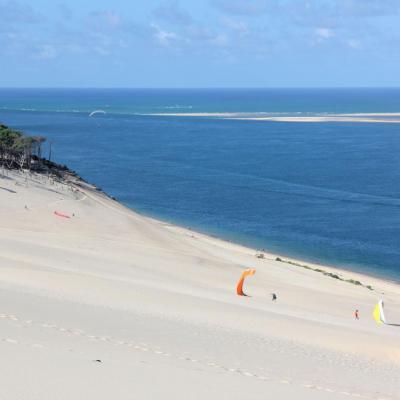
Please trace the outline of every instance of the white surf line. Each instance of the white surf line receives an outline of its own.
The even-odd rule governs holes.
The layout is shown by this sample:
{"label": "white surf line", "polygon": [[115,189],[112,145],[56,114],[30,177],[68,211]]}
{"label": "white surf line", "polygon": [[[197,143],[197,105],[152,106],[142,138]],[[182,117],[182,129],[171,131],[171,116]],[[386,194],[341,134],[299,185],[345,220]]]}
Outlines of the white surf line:
{"label": "white surf line", "polygon": [[[381,400],[395,400],[392,394],[389,394],[390,397],[372,397],[368,395],[329,388],[310,383],[296,383],[288,378],[281,378],[269,376],[266,374],[257,374],[238,367],[234,368],[221,365],[213,361],[200,360],[186,356],[173,354],[160,350],[160,347],[148,345],[147,343],[141,342],[136,343],[119,340],[110,336],[100,336],[89,334],[80,329],[63,328],[51,323],[41,323],[37,321],[29,320],[24,320],[12,314],[8,314],[0,313],[0,319],[16,322],[30,326],[35,325],[39,327],[55,330],[63,334],[67,334],[74,337],[74,335],[96,341],[100,341],[115,346],[125,346],[134,350],[145,352],[149,352],[159,356],[170,357],[186,362],[197,363],[207,368],[220,369],[228,373],[238,374],[242,376],[282,384],[299,386],[311,390],[315,390],[322,391],[349,397],[353,397],[361,399],[372,400],[376,399]],[[0,339],[0,341],[14,345],[20,343],[14,339],[8,338]],[[45,347],[42,345],[38,344],[34,344],[30,347]]]}

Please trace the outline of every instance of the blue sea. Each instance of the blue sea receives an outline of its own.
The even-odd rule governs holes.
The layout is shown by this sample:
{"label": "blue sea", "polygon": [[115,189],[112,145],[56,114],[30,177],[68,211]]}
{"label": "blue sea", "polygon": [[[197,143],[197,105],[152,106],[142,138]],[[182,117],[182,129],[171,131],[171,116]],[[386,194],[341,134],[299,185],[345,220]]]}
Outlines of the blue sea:
{"label": "blue sea", "polygon": [[[108,89],[0,89],[0,122],[33,135],[45,135],[52,144],[52,160],[66,164],[90,182],[94,183],[126,205],[144,214],[257,248],[310,261],[329,264],[393,280],[400,281],[400,124],[346,123],[342,122],[308,123],[233,120],[214,117],[158,116],[154,114],[235,113],[300,116],[333,113],[381,113],[400,112],[400,89],[204,89],[200,90]],[[88,115],[95,110],[104,110],[105,114]]]}

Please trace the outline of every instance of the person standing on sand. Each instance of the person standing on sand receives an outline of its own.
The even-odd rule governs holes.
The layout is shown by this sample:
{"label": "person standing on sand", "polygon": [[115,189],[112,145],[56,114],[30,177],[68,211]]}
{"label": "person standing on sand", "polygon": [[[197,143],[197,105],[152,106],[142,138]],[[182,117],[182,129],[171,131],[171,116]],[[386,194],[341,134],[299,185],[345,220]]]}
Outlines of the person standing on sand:
{"label": "person standing on sand", "polygon": [[272,295],[272,301],[276,301],[277,299],[277,295],[274,293],[270,294]]}
{"label": "person standing on sand", "polygon": [[356,318],[358,321],[359,317],[359,311],[357,308],[354,313],[355,320]]}

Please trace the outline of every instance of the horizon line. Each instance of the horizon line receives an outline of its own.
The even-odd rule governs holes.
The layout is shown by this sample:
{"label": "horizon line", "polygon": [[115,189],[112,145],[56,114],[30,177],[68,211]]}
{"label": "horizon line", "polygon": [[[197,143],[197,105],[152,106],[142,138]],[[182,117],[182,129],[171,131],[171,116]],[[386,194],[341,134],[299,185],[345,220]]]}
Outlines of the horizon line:
{"label": "horizon line", "polygon": [[235,87],[233,86],[197,87],[195,86],[191,87],[167,86],[156,87],[146,86],[141,87],[129,86],[124,87],[120,86],[67,86],[0,86],[0,90],[35,90],[33,89],[42,90],[74,90],[78,89],[83,90],[159,90],[292,90],[296,89],[301,90],[307,89],[308,90],[324,90],[328,89],[332,90],[353,89],[394,89],[392,90],[400,89],[400,86],[258,86],[239,86]]}

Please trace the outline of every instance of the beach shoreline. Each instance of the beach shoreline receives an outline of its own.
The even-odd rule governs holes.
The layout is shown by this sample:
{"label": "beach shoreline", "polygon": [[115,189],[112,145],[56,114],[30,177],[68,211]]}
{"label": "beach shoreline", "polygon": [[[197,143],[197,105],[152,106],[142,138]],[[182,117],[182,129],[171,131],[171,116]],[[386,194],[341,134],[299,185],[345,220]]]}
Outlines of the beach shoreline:
{"label": "beach shoreline", "polygon": [[[352,270],[330,264],[309,261],[299,258],[286,255],[282,253],[269,251],[264,249],[259,249],[214,235],[202,231],[198,231],[187,226],[179,225],[139,212],[127,206],[129,210],[155,222],[162,224],[174,230],[183,232],[194,237],[201,237],[205,240],[210,240],[224,243],[235,246],[254,255],[254,257],[267,261],[277,261],[290,267],[307,269],[317,274],[321,274],[328,279],[336,279],[351,284],[360,286],[369,290],[375,290],[374,288],[388,285],[392,285],[400,289],[400,282],[394,279]],[[332,275],[338,276],[339,278],[333,277]],[[372,289],[367,287],[372,285]]]}
{"label": "beach shoreline", "polygon": [[396,285],[400,287],[400,282],[396,280],[381,276],[363,272],[359,272],[332,264],[309,261],[305,259],[290,256],[285,253],[276,252],[265,249],[260,249],[253,246],[244,244],[239,241],[231,240],[226,239],[220,236],[209,233],[205,230],[198,230],[187,225],[169,221],[166,219],[156,217],[136,209],[120,202],[114,197],[94,184],[86,181],[75,172],[72,173],[68,170],[64,183],[84,192],[105,196],[108,200],[116,202],[121,206],[126,208],[130,212],[159,224],[166,226],[172,229],[179,230],[193,236],[201,236],[205,239],[209,239],[227,243],[231,245],[235,245],[242,249],[250,252],[254,252],[255,257],[271,261],[277,261],[301,268],[305,268],[315,272],[324,274],[326,272],[325,276],[332,277],[327,274],[332,274],[339,275],[341,280],[345,281],[353,280],[361,282],[364,287],[369,286],[368,284],[364,284],[368,279],[380,281],[390,284]]}
{"label": "beach shoreline", "polygon": [[[344,281],[356,278],[353,280],[362,280],[363,285],[369,279],[381,281],[395,285],[400,286],[400,282],[399,278],[392,278],[372,272],[360,272],[353,269],[331,263],[315,261],[304,258],[293,256],[286,252],[275,251],[268,249],[268,244],[263,248],[241,243],[240,240],[230,239],[225,238],[221,235],[208,232],[206,228],[202,229],[185,224],[173,221],[147,213],[125,204],[120,203],[129,210],[151,220],[165,225],[184,230],[188,233],[199,235],[224,242],[244,248],[252,251],[256,257],[259,255],[264,255],[264,260],[275,261],[280,258],[280,262],[303,268],[307,268],[317,273],[328,273],[341,275]],[[363,268],[363,265],[357,265],[357,268]],[[109,197],[114,198],[105,193]],[[353,274],[353,276],[348,275]]]}
{"label": "beach shoreline", "polygon": [[110,201],[116,202],[120,206],[126,208],[126,210],[162,226],[164,226],[168,229],[188,235],[194,238],[200,238],[205,241],[219,242],[221,246],[235,246],[242,251],[251,254],[260,261],[271,261],[281,263],[291,267],[307,269],[328,279],[337,279],[345,283],[359,286],[368,290],[377,291],[382,295],[385,292],[378,288],[394,287],[400,291],[400,282],[387,278],[353,270],[333,265],[315,262],[307,261],[300,258],[292,257],[278,252],[274,252],[245,245],[235,241],[227,240],[221,237],[204,232],[198,231],[189,227],[169,222],[138,211],[128,206],[121,203],[115,198],[95,185],[84,180],[78,175],[70,175],[65,184],[70,184],[87,195],[92,192],[95,196],[99,194],[106,197]]}
{"label": "beach shoreline", "polygon": [[[267,391],[278,398],[320,399],[323,393],[333,399],[341,399],[346,392],[349,397],[398,399],[397,387],[400,368],[399,330],[400,285],[344,270],[303,263],[271,253],[262,252],[136,213],[93,186],[72,175],[64,181],[43,175],[7,171],[0,179],[0,348],[5,355],[0,362],[0,368],[6,383],[4,393],[8,399],[27,398],[53,399],[117,398],[122,400],[133,392],[143,397],[186,399],[190,393],[193,399],[230,397],[237,400],[245,395],[261,400]],[[379,298],[384,298],[390,325],[378,326],[372,318],[372,310]],[[256,268],[256,274],[245,281],[244,290],[247,296],[236,295],[236,283],[246,268]],[[67,375],[70,383],[67,388],[62,378]],[[354,318],[355,309],[359,310],[360,320]],[[277,294],[277,300],[272,302],[271,293]],[[326,274],[338,274],[340,280]],[[97,384],[88,386],[88,378]]]}
{"label": "beach shoreline", "polygon": [[[89,196],[104,198],[108,201],[114,202],[127,211],[174,231],[197,238],[202,238],[202,240],[219,242],[222,246],[226,245],[233,246],[240,250],[253,255],[261,261],[272,261],[281,263],[292,267],[303,268],[332,279],[338,279],[332,275],[338,276],[339,280],[351,284],[356,284],[350,281],[360,282],[356,285],[372,290],[367,287],[373,285],[368,282],[374,282],[376,286],[380,286],[379,283],[386,285],[393,285],[400,290],[400,282],[394,279],[382,276],[352,270],[352,269],[321,262],[315,262],[266,249],[261,249],[248,245],[243,244],[238,241],[225,239],[225,238],[194,228],[165,220],[140,211],[122,203],[94,184],[86,181],[75,172],[68,171],[64,177],[57,177],[60,183],[71,187]],[[39,173],[33,173],[35,174],[46,178],[46,176]],[[14,174],[17,171],[9,171]],[[25,171],[24,176],[29,171]]]}

